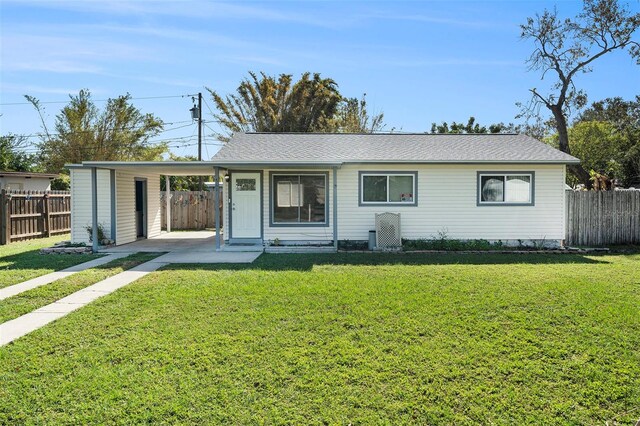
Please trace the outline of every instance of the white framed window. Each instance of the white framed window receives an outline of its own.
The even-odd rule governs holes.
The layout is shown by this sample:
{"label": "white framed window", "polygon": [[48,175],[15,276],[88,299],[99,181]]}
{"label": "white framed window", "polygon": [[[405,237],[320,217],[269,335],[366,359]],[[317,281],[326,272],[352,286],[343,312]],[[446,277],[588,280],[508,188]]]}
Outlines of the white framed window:
{"label": "white framed window", "polygon": [[359,199],[360,205],[404,205],[413,206],[417,205],[417,172],[360,172],[359,183],[360,194]]}
{"label": "white framed window", "polygon": [[478,205],[534,205],[534,172],[478,172]]}

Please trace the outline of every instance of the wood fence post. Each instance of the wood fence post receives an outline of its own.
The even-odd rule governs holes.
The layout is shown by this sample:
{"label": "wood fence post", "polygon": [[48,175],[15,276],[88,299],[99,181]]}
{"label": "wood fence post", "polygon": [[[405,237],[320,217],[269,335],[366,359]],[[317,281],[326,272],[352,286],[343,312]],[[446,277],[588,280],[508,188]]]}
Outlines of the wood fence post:
{"label": "wood fence post", "polygon": [[43,224],[45,229],[43,230],[45,239],[51,235],[51,227],[50,204],[50,197],[46,192],[43,196],[43,213],[44,217]]}
{"label": "wood fence post", "polygon": [[7,195],[5,189],[2,189],[0,193],[0,217],[1,221],[0,226],[0,245],[5,245],[9,242],[7,225],[8,223],[7,219],[9,216]]}

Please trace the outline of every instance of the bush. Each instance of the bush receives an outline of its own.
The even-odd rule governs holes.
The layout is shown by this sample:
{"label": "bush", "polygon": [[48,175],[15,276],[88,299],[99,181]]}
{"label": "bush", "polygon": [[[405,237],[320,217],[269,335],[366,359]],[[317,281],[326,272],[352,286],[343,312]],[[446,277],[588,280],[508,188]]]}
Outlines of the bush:
{"label": "bush", "polygon": [[338,240],[338,249],[342,250],[351,251],[359,251],[368,250],[368,241],[362,241],[342,240]]}
{"label": "bush", "polygon": [[[98,224],[97,230],[98,240],[100,242],[106,239],[107,239],[105,232],[104,227],[102,224]],[[92,226],[88,225],[85,228],[88,233],[90,242],[93,242],[93,230]]]}
{"label": "bush", "polygon": [[59,176],[51,181],[51,190],[59,190],[68,191],[70,188],[70,178],[68,175],[60,174]]}
{"label": "bush", "polygon": [[463,240],[440,238],[435,238],[431,239],[418,239],[414,240],[402,239],[403,251],[422,250],[433,250],[456,251],[468,251],[499,250],[504,249],[503,243],[500,241],[493,243],[483,239],[473,240]]}

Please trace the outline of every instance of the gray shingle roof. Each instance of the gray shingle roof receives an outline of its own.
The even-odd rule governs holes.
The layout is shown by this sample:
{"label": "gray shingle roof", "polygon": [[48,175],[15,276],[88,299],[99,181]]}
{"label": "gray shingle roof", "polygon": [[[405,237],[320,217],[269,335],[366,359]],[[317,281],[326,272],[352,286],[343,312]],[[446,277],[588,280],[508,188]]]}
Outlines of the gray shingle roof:
{"label": "gray shingle roof", "polygon": [[578,163],[577,159],[531,137],[525,135],[509,134],[346,134],[320,133],[238,133],[213,157],[212,161],[230,164],[234,163],[331,164],[369,162],[412,163],[474,163],[478,162],[495,163]]}

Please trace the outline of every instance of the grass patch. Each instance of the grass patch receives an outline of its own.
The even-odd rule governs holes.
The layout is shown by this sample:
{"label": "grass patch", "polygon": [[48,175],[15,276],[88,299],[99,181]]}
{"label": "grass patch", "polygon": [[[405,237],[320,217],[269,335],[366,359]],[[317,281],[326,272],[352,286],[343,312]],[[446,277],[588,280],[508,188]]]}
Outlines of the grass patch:
{"label": "grass patch", "polygon": [[52,246],[55,243],[69,238],[69,234],[41,239],[37,239],[21,242],[17,242],[0,247],[0,288],[6,287],[12,285],[52,272],[67,268],[99,257],[99,255],[87,254],[59,255],[40,255],[40,249]]}
{"label": "grass patch", "polygon": [[250,424],[566,424],[634,424],[640,404],[640,255],[596,256],[566,255],[472,255],[364,254],[288,255],[263,255],[252,265],[171,265],[0,349],[0,423],[51,423],[55,424],[116,423]]}
{"label": "grass patch", "polygon": [[30,312],[36,309],[51,303],[95,283],[141,264],[161,255],[163,253],[137,253],[126,257],[114,260],[106,264],[80,272],[48,284],[0,301],[0,324]]}

